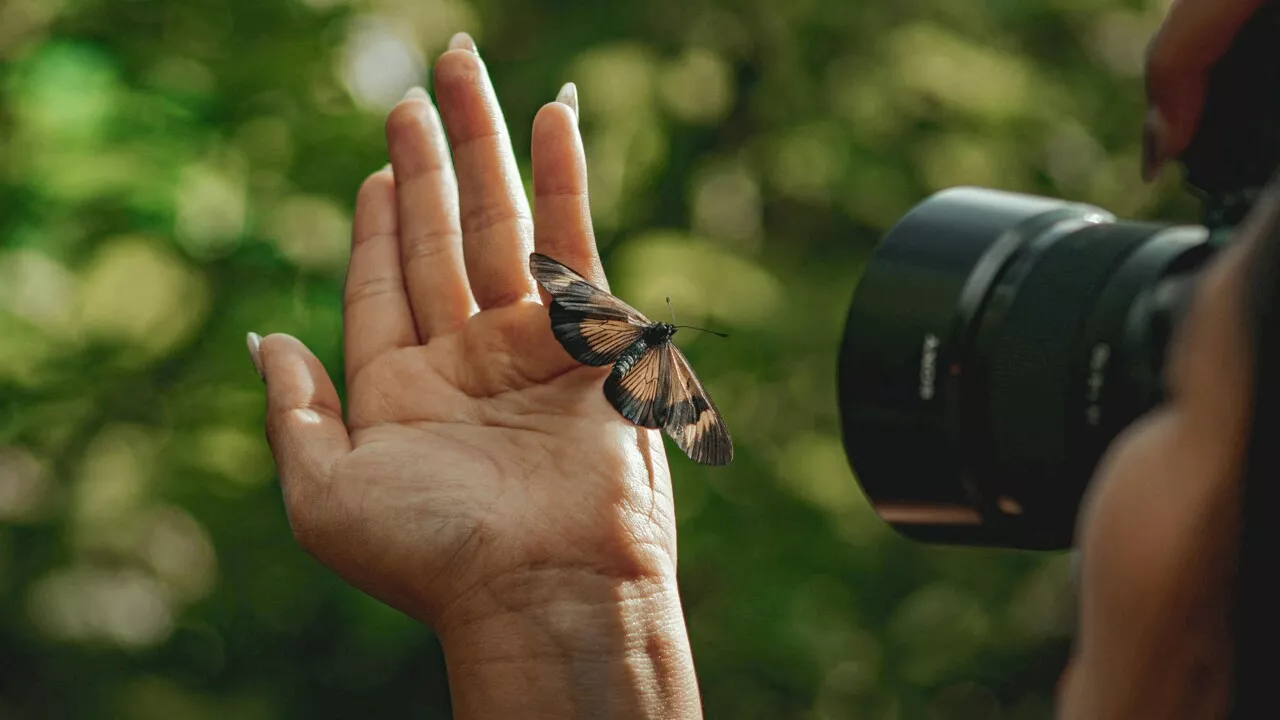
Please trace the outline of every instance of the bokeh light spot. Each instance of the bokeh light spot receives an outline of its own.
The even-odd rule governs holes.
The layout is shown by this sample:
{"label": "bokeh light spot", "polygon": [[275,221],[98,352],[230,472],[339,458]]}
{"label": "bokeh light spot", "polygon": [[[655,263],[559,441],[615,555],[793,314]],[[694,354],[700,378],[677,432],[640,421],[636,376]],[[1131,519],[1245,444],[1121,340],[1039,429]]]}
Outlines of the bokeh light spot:
{"label": "bokeh light spot", "polygon": [[77,278],[60,263],[36,249],[21,249],[0,253],[0,312],[8,312],[30,323],[52,336],[67,339],[74,335],[77,327],[76,307]]}
{"label": "bokeh light spot", "polygon": [[22,522],[40,519],[48,509],[48,503],[53,487],[46,465],[24,449],[16,446],[0,446],[0,522]]}
{"label": "bokeh light spot", "polygon": [[426,70],[421,52],[408,37],[385,18],[361,16],[352,21],[342,60],[341,77],[352,97],[369,110],[385,111],[393,107],[410,87],[421,82]]}
{"label": "bokeh light spot", "polygon": [[288,197],[279,202],[267,220],[266,231],[281,252],[293,262],[304,269],[322,271],[332,271],[344,268],[349,253],[351,221],[348,211],[331,199],[312,195],[299,194]]}
{"label": "bokeh light spot", "polygon": [[111,528],[133,513],[146,497],[159,447],[159,440],[145,428],[131,425],[114,425],[106,428],[91,442],[83,457],[74,491],[73,518],[82,526],[91,532],[101,528]]}
{"label": "bokeh light spot", "polygon": [[125,647],[139,648],[153,646],[164,640],[172,630],[173,619],[164,588],[154,579],[137,570],[116,570],[86,566],[77,566],[50,572],[31,587],[27,606],[35,624],[52,637],[76,642],[109,642]]}
{"label": "bokeh light spot", "polygon": [[186,339],[204,319],[208,303],[208,289],[202,276],[184,263],[180,257],[157,242],[133,235],[110,240],[97,254],[81,274],[80,313],[86,331],[97,338],[131,345],[147,355],[161,354]]}
{"label": "bokeh light spot", "polygon": [[692,198],[694,230],[707,237],[723,241],[734,249],[744,252],[754,252],[760,248],[763,228],[761,190],[755,177],[742,163],[725,163],[710,167],[695,178]]}
{"label": "bokeh light spot", "polygon": [[1028,105],[1032,74],[1019,56],[978,45],[950,31],[929,23],[916,23],[895,30],[889,43],[889,66],[896,68],[902,90],[921,93],[958,110],[989,119],[1009,118],[1021,114]]}
{"label": "bokeh light spot", "polygon": [[723,117],[733,105],[735,88],[732,69],[718,54],[706,49],[695,48],[687,51],[678,58],[667,63],[660,71],[657,87],[668,110],[679,119],[692,123],[711,123]]}
{"label": "bokeh light spot", "polygon": [[243,178],[237,173],[228,173],[210,165],[197,163],[184,168],[177,187],[175,233],[180,242],[194,257],[209,258],[224,255],[236,246],[245,228],[246,214],[246,190]]}
{"label": "bokeh light spot", "polygon": [[188,513],[176,506],[163,506],[153,511],[144,534],[142,552],[155,574],[167,587],[172,597],[183,602],[192,602],[203,598],[212,588],[216,579],[216,555],[212,542],[204,528]]}
{"label": "bokeh light spot", "polygon": [[85,143],[95,141],[107,128],[107,124],[115,114],[122,92],[112,60],[100,51],[84,45],[55,41],[44,46],[26,64],[25,71],[17,76],[18,86],[10,96],[14,98],[13,109],[23,135],[64,143]]}
{"label": "bokeh light spot", "polygon": [[268,448],[261,442],[261,438],[237,426],[209,426],[200,430],[192,448],[192,454],[204,468],[220,475],[235,485],[254,486],[272,479],[273,462]]}

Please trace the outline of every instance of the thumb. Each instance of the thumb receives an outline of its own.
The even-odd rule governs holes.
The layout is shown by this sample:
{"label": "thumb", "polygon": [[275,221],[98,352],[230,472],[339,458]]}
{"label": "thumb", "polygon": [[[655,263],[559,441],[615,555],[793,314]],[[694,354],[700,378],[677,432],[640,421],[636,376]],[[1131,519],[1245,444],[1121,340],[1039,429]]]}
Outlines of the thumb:
{"label": "thumb", "polygon": [[308,348],[295,338],[285,334],[273,334],[264,339],[250,332],[248,339],[250,352],[267,388],[266,431],[291,517],[295,522],[300,511],[304,516],[314,510],[306,506],[318,495],[317,491],[328,482],[333,465],[351,451],[351,441],[344,422],[340,402],[334,385],[322,364]]}

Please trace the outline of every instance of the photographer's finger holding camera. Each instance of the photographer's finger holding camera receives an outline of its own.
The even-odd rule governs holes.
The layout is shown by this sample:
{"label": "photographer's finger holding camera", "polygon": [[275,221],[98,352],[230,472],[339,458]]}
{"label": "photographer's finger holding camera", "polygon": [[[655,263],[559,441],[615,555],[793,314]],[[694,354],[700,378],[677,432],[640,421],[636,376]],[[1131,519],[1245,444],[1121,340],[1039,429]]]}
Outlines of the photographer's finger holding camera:
{"label": "photographer's finger holding camera", "polygon": [[1150,181],[1186,149],[1196,130],[1203,109],[1208,73],[1213,64],[1228,50],[1240,29],[1267,0],[1173,0],[1164,22],[1150,44],[1147,59],[1146,87],[1148,110],[1143,127],[1143,176]]}

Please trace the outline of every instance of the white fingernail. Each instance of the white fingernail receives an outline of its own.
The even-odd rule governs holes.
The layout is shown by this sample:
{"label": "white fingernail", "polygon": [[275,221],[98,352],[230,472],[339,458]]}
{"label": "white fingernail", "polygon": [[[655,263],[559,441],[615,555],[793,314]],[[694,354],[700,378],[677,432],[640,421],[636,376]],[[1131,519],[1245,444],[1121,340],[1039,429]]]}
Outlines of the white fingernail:
{"label": "white fingernail", "polygon": [[407,91],[402,100],[409,100],[414,99],[429,100],[429,96],[423,87],[419,86],[414,86]]}
{"label": "white fingernail", "polygon": [[262,339],[259,335],[253,332],[249,332],[246,339],[249,352],[253,363],[260,378],[265,382],[265,376],[261,359],[260,347]]}
{"label": "white fingernail", "polygon": [[561,88],[557,96],[556,101],[566,105],[573,111],[576,124],[579,116],[578,90],[575,83],[571,82],[567,82]]}
{"label": "white fingernail", "polygon": [[470,51],[478,55],[478,50],[474,40],[467,32],[457,32],[451,39],[448,46],[450,50],[465,49]]}

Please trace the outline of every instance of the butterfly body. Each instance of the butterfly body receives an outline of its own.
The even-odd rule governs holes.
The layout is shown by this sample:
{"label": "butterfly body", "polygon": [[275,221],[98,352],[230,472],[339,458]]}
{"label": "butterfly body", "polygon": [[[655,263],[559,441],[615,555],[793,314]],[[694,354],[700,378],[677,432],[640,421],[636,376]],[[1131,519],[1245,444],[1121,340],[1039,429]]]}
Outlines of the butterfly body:
{"label": "butterfly body", "polygon": [[530,256],[530,269],[535,279],[553,297],[549,310],[552,332],[572,358],[591,366],[613,365],[604,385],[605,398],[628,420],[644,428],[662,428],[695,462],[721,466],[731,461],[734,449],[721,415],[679,349],[671,341],[679,327],[663,322],[653,322],[619,299],[588,282],[583,276],[548,256],[535,253]]}
{"label": "butterfly body", "polygon": [[674,325],[658,322],[644,330],[639,339],[620,355],[614,363],[612,374],[620,377],[625,374],[652,348],[659,348],[671,341],[677,330]]}
{"label": "butterfly body", "polygon": [[622,353],[614,363],[610,376],[620,379],[628,373],[631,369],[648,351],[651,344],[642,339],[634,344]]}

